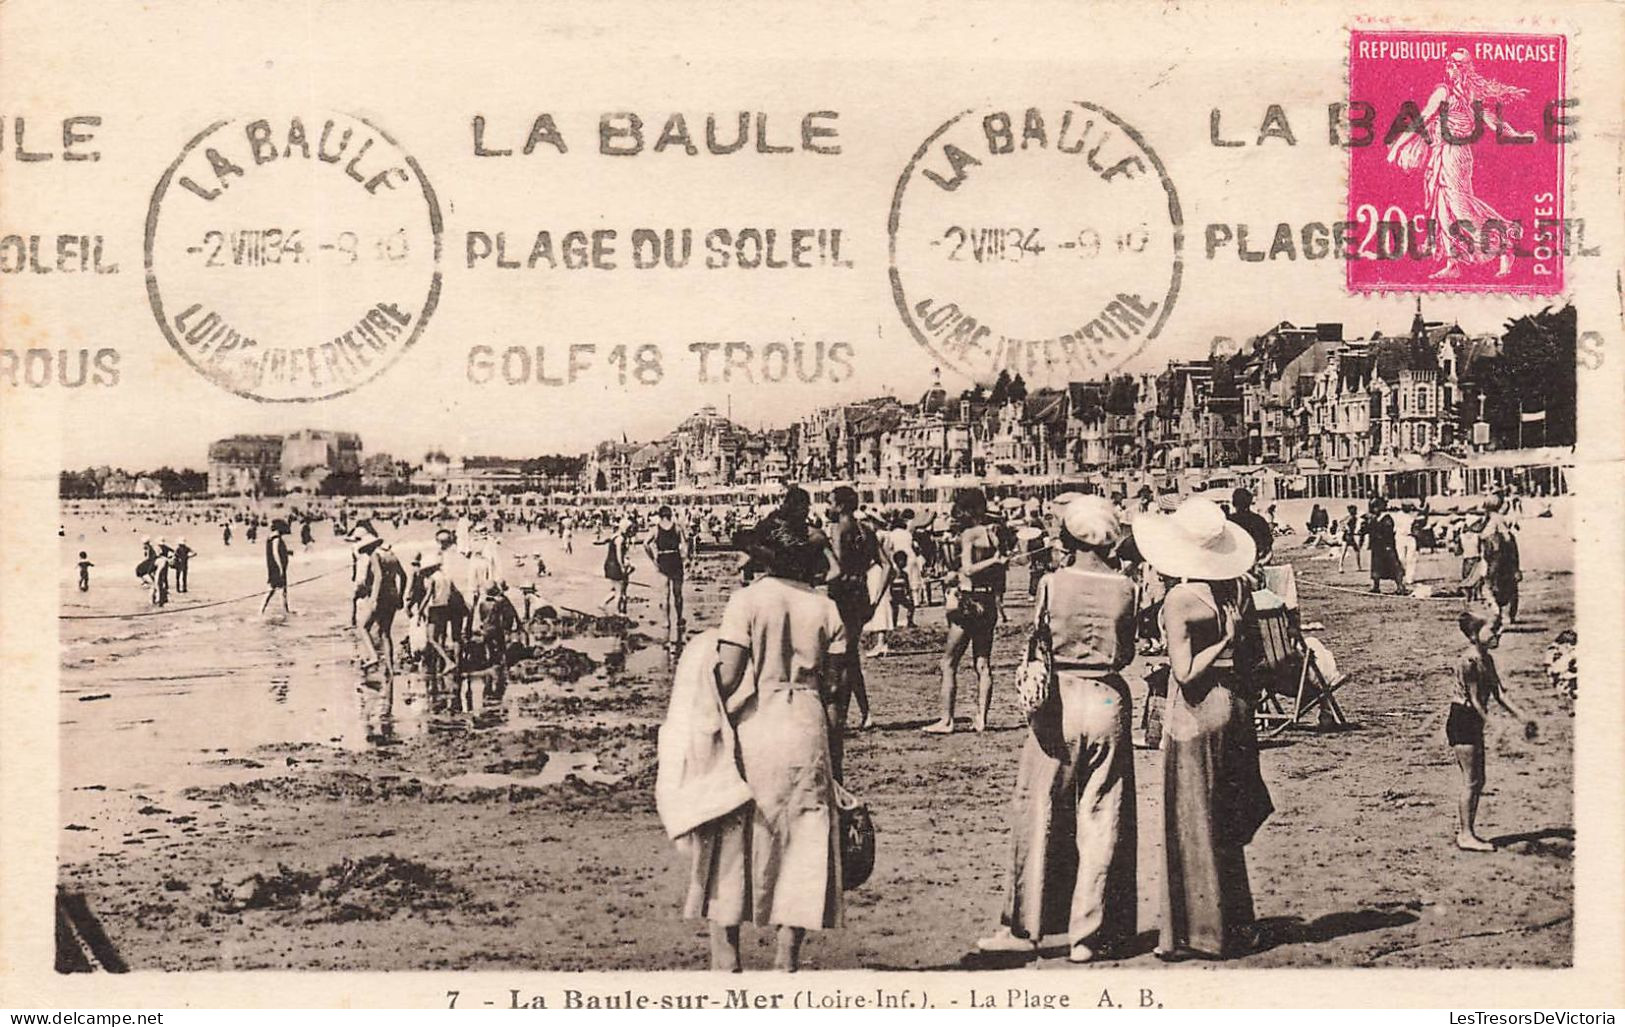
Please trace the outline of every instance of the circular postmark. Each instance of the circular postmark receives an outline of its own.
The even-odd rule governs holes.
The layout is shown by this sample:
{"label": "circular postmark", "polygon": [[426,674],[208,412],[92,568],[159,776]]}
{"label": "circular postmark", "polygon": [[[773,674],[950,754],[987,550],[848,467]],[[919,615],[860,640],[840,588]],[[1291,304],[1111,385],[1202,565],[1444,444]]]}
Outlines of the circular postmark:
{"label": "circular postmark", "polygon": [[309,402],[345,394],[378,376],[418,339],[438,303],[443,221],[435,193],[416,161],[388,134],[363,117],[321,110],[216,121],[190,140],[159,181],[148,208],[143,252],[148,296],[156,320],[172,347],[201,375],[233,393],[263,402]]}
{"label": "circular postmark", "polygon": [[895,303],[914,337],[944,363],[981,382],[1006,369],[1034,383],[1096,377],[1129,360],[1162,330],[1177,299],[1182,272],[1183,220],[1177,195],[1160,160],[1136,130],[1106,109],[1080,100],[1050,106],[962,111],[933,132],[917,149],[896,185],[889,220],[890,276]]}

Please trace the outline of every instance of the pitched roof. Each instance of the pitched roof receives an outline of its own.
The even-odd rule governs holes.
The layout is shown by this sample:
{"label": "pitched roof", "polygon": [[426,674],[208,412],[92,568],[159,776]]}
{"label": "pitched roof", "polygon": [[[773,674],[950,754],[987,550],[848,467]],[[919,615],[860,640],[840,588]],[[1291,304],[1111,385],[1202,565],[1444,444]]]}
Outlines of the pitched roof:
{"label": "pitched roof", "polygon": [[1328,347],[1325,342],[1317,340],[1285,365],[1274,383],[1272,391],[1273,396],[1283,403],[1302,394],[1306,378],[1311,378],[1325,369],[1329,359]]}
{"label": "pitched roof", "polygon": [[893,430],[902,422],[905,412],[900,403],[893,397],[882,397],[849,405],[846,409],[847,424],[853,433],[859,435],[873,435]]}
{"label": "pitched roof", "polygon": [[1410,370],[1438,370],[1437,351],[1425,338],[1400,337],[1390,337],[1374,341],[1373,348],[1376,375],[1387,381],[1396,381],[1402,372]]}
{"label": "pitched roof", "polygon": [[1501,351],[1501,341],[1498,336],[1486,335],[1484,336],[1465,336],[1456,341],[1457,373],[1459,377],[1465,377],[1470,375],[1475,364],[1482,360],[1499,356]]}
{"label": "pitched roof", "polygon": [[1356,391],[1366,388],[1371,381],[1373,370],[1373,359],[1367,351],[1344,353],[1338,361],[1338,381],[1343,391]]}
{"label": "pitched roof", "polygon": [[[971,392],[961,394],[955,401],[948,403],[943,413],[945,422],[950,424],[971,423],[981,418],[987,410],[989,402],[985,395],[980,397]],[[968,405],[968,416],[962,416],[962,410]]]}
{"label": "pitched roof", "polygon": [[605,440],[594,447],[593,454],[600,460],[611,460],[631,454],[641,448],[641,444],[626,442],[616,442],[612,440]]}
{"label": "pitched roof", "polygon": [[280,457],[283,439],[280,435],[237,435],[215,441],[208,447],[208,460],[223,462],[259,462]]}
{"label": "pitched roof", "polygon": [[1452,335],[1466,335],[1458,323],[1429,322],[1424,325],[1423,335],[1427,342],[1436,350],[1445,339]]}
{"label": "pitched roof", "polygon": [[1068,405],[1069,391],[1044,388],[1030,393],[1022,403],[1022,417],[1026,423],[1041,423],[1056,427],[1064,424]]}
{"label": "pitched roof", "polygon": [[669,454],[670,448],[664,441],[646,444],[630,455],[630,465],[635,468],[641,468],[665,462]]}

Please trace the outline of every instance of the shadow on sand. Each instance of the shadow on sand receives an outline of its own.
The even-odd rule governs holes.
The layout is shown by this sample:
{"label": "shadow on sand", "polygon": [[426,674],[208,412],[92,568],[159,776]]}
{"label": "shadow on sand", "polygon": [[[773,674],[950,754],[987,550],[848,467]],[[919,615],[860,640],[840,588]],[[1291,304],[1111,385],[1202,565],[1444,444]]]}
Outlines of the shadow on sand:
{"label": "shadow on sand", "polygon": [[1284,945],[1325,943],[1345,936],[1405,926],[1419,920],[1415,913],[1401,909],[1365,909],[1325,914],[1310,921],[1297,917],[1262,917],[1256,924],[1258,943],[1253,953],[1265,952]]}
{"label": "shadow on sand", "polygon": [[1499,836],[1489,839],[1497,849],[1525,855],[1535,855],[1550,856],[1563,859],[1572,859],[1575,834],[1574,827],[1548,827],[1539,830]]}
{"label": "shadow on sand", "polygon": [[[1286,945],[1326,943],[1345,936],[1400,927],[1417,922],[1417,914],[1404,909],[1364,909],[1326,914],[1307,922],[1300,917],[1268,917],[1259,919],[1255,925],[1256,945],[1244,955],[1253,955]],[[981,971],[1019,969],[1035,962],[1064,956],[1068,949],[1063,945],[1045,945],[1035,953],[997,953],[969,952],[956,963],[931,966],[868,965],[871,970],[952,971]],[[1158,931],[1142,931],[1099,961],[1106,964],[1122,962],[1152,955],[1158,940]]]}

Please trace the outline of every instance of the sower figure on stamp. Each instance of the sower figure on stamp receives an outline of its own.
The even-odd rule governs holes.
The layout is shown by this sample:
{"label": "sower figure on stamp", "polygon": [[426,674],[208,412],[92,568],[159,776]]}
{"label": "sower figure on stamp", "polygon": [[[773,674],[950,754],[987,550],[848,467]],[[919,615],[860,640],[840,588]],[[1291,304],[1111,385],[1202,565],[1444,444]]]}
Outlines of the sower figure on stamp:
{"label": "sower figure on stamp", "polygon": [[[1490,131],[1510,136],[1516,133],[1500,113],[1500,101],[1523,97],[1527,90],[1486,79],[1475,68],[1466,49],[1452,50],[1445,63],[1445,82],[1435,87],[1420,116],[1424,126],[1436,118],[1437,132],[1430,137],[1413,131],[1398,136],[1388,150],[1387,160],[1405,170],[1414,170],[1424,162],[1424,210],[1436,229],[1443,265],[1430,276],[1435,279],[1459,277],[1462,264],[1484,263],[1497,258],[1492,248],[1473,245],[1472,238],[1482,239],[1486,224],[1500,224],[1508,235],[1516,236],[1520,229],[1478,196],[1475,189],[1473,141],[1480,116]],[[1502,239],[1496,276],[1509,275],[1513,265],[1512,239]],[[1447,229],[1465,221],[1473,234],[1463,240]]]}

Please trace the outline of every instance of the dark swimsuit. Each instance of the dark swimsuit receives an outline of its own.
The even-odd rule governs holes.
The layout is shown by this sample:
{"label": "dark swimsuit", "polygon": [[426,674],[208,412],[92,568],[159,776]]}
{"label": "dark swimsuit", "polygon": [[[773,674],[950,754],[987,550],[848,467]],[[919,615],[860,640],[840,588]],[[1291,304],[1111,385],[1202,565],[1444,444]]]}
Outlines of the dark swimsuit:
{"label": "dark swimsuit", "polygon": [[665,577],[675,579],[682,577],[684,568],[681,551],[681,536],[674,525],[672,528],[658,527],[655,534],[655,557],[657,570]]}
{"label": "dark swimsuit", "polygon": [[286,579],[277,546],[281,536],[273,535],[267,539],[265,548],[267,564],[268,583],[271,588],[286,587]]}

